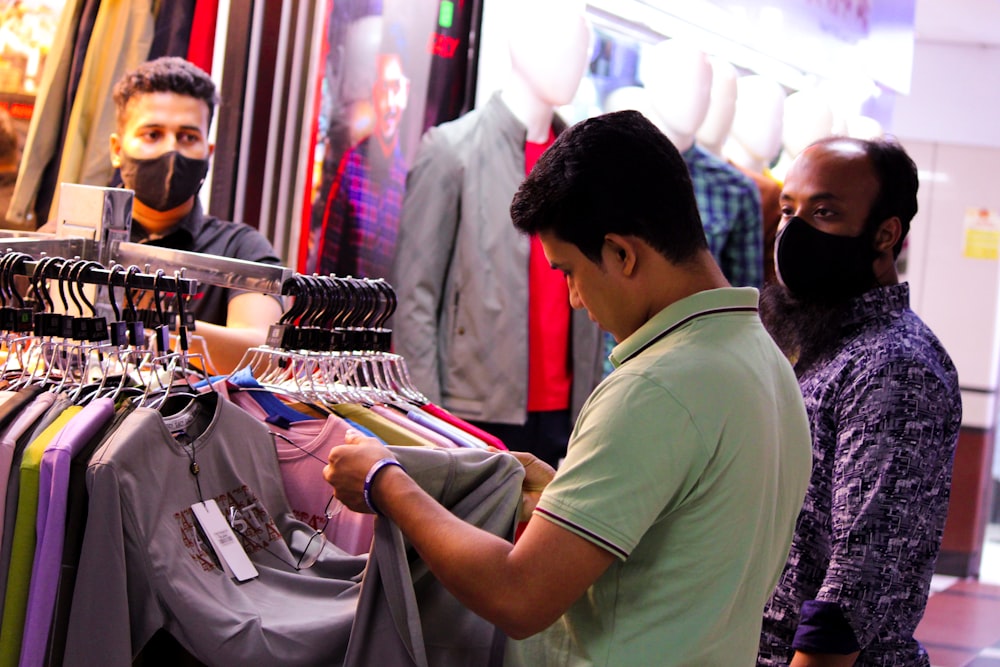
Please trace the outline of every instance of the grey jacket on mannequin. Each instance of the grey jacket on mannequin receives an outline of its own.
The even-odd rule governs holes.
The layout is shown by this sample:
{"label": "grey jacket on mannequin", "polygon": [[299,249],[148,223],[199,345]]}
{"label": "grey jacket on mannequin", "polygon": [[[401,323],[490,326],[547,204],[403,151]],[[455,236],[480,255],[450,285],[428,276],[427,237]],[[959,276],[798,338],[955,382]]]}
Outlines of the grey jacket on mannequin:
{"label": "grey jacket on mannequin", "polygon": [[[528,311],[530,239],[513,228],[509,211],[510,203],[525,174],[525,128],[497,94],[493,95],[485,106],[427,131],[408,179],[393,274],[399,305],[393,320],[395,350],[406,359],[415,386],[431,400],[464,419],[521,425],[527,417],[528,364]],[[570,348],[573,362],[572,413],[574,419],[592,389],[602,378],[601,332],[582,310],[573,312]],[[552,128],[558,134],[566,125],[556,116]]]}

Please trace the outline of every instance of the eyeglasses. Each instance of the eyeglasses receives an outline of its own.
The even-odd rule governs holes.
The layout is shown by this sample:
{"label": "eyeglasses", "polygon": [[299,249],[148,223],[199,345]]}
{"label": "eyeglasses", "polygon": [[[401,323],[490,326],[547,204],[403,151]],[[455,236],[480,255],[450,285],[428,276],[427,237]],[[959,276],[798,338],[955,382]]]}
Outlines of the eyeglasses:
{"label": "eyeglasses", "polygon": [[343,506],[338,500],[335,511],[331,514],[331,506],[336,499],[332,494],[324,509],[324,521],[321,527],[316,530],[307,543],[300,556],[296,564],[296,570],[299,570],[311,568],[316,562],[321,554],[326,544],[327,540],[325,533],[331,519],[338,514]]}
{"label": "eyeglasses", "polygon": [[327,543],[325,532],[331,519],[338,514],[343,506],[338,500],[334,507],[335,496],[331,495],[324,509],[324,522],[311,536],[294,564],[269,548],[268,543],[262,543],[250,536],[248,529],[251,522],[247,520],[247,508],[239,508],[231,504],[228,511],[229,524],[238,535],[248,544],[265,551],[297,571],[308,569],[315,565],[325,548]]}
{"label": "eyeglasses", "polygon": [[[294,564],[270,549],[267,545],[256,540],[248,534],[248,525],[256,521],[251,512],[249,522],[246,513],[249,508],[239,508],[233,505],[229,506],[229,524],[233,529],[247,544],[266,551],[276,558],[297,571],[311,568],[316,563],[326,547],[327,539],[325,532],[332,518],[338,515],[343,506],[332,493],[325,506],[323,514],[324,518],[322,525],[312,534]],[[300,450],[304,453],[325,464],[325,460],[304,449],[287,437],[271,430],[272,437],[278,438]]]}

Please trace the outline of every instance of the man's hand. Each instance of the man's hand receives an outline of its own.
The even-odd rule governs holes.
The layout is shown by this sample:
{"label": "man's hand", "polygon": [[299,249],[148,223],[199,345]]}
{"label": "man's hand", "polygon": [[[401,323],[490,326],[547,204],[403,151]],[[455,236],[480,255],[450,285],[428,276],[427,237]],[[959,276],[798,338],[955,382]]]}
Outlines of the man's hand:
{"label": "man's hand", "polygon": [[[555,471],[552,467],[529,452],[511,450],[508,453],[514,456],[522,465],[525,471],[525,477],[522,483],[522,502],[519,520],[527,521],[536,506],[542,492],[555,475]],[[501,451],[491,447],[491,451]]]}
{"label": "man's hand", "polygon": [[323,471],[324,479],[334,487],[334,494],[337,499],[353,511],[364,513],[372,513],[364,498],[363,489],[366,476],[373,465],[382,458],[395,458],[390,451],[376,439],[365,436],[355,429],[347,429],[343,445],[334,446],[329,453],[328,462]]}

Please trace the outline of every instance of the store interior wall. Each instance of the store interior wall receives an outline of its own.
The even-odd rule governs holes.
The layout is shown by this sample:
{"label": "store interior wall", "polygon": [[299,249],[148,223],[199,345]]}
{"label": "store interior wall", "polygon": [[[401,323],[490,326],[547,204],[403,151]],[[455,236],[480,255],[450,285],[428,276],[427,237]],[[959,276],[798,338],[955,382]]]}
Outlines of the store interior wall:
{"label": "store interior wall", "polygon": [[996,121],[996,109],[1000,107],[1000,45],[947,43],[918,40],[915,47],[912,90],[908,96],[899,96],[895,104],[892,131],[910,151],[922,172],[920,210],[913,226],[907,279],[911,282],[914,309],[933,327],[955,359],[961,381],[966,425],[983,428],[990,437],[982,443],[992,451],[981,451],[988,474],[982,489],[986,520],[993,525],[992,535],[1000,528],[1000,447],[996,442],[998,371],[1000,356],[1000,270],[997,258],[973,258],[965,246],[967,218],[976,208],[1000,214],[1000,196],[996,174],[1000,173],[1000,125]]}

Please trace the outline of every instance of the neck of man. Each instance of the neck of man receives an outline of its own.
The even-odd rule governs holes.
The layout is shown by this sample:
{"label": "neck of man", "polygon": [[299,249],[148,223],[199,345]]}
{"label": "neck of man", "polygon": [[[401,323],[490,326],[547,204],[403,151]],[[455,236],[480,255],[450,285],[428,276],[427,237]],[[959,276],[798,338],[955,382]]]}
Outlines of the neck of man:
{"label": "neck of man", "polygon": [[162,237],[175,227],[177,223],[190,213],[194,206],[195,198],[191,197],[188,201],[181,205],[167,211],[158,211],[147,206],[137,199],[133,200],[133,222],[138,223],[150,237]]}
{"label": "neck of man", "polygon": [[554,113],[553,107],[533,93],[525,81],[515,75],[501,93],[501,99],[510,110],[526,128],[527,132],[526,141],[541,144],[548,140]]}
{"label": "neck of man", "polygon": [[647,284],[640,289],[649,296],[646,320],[650,319],[669,305],[700,292],[716,289],[730,287],[730,284],[708,250],[703,250],[682,264],[673,264],[655,254],[648,255],[661,265],[659,271],[647,275]]}

